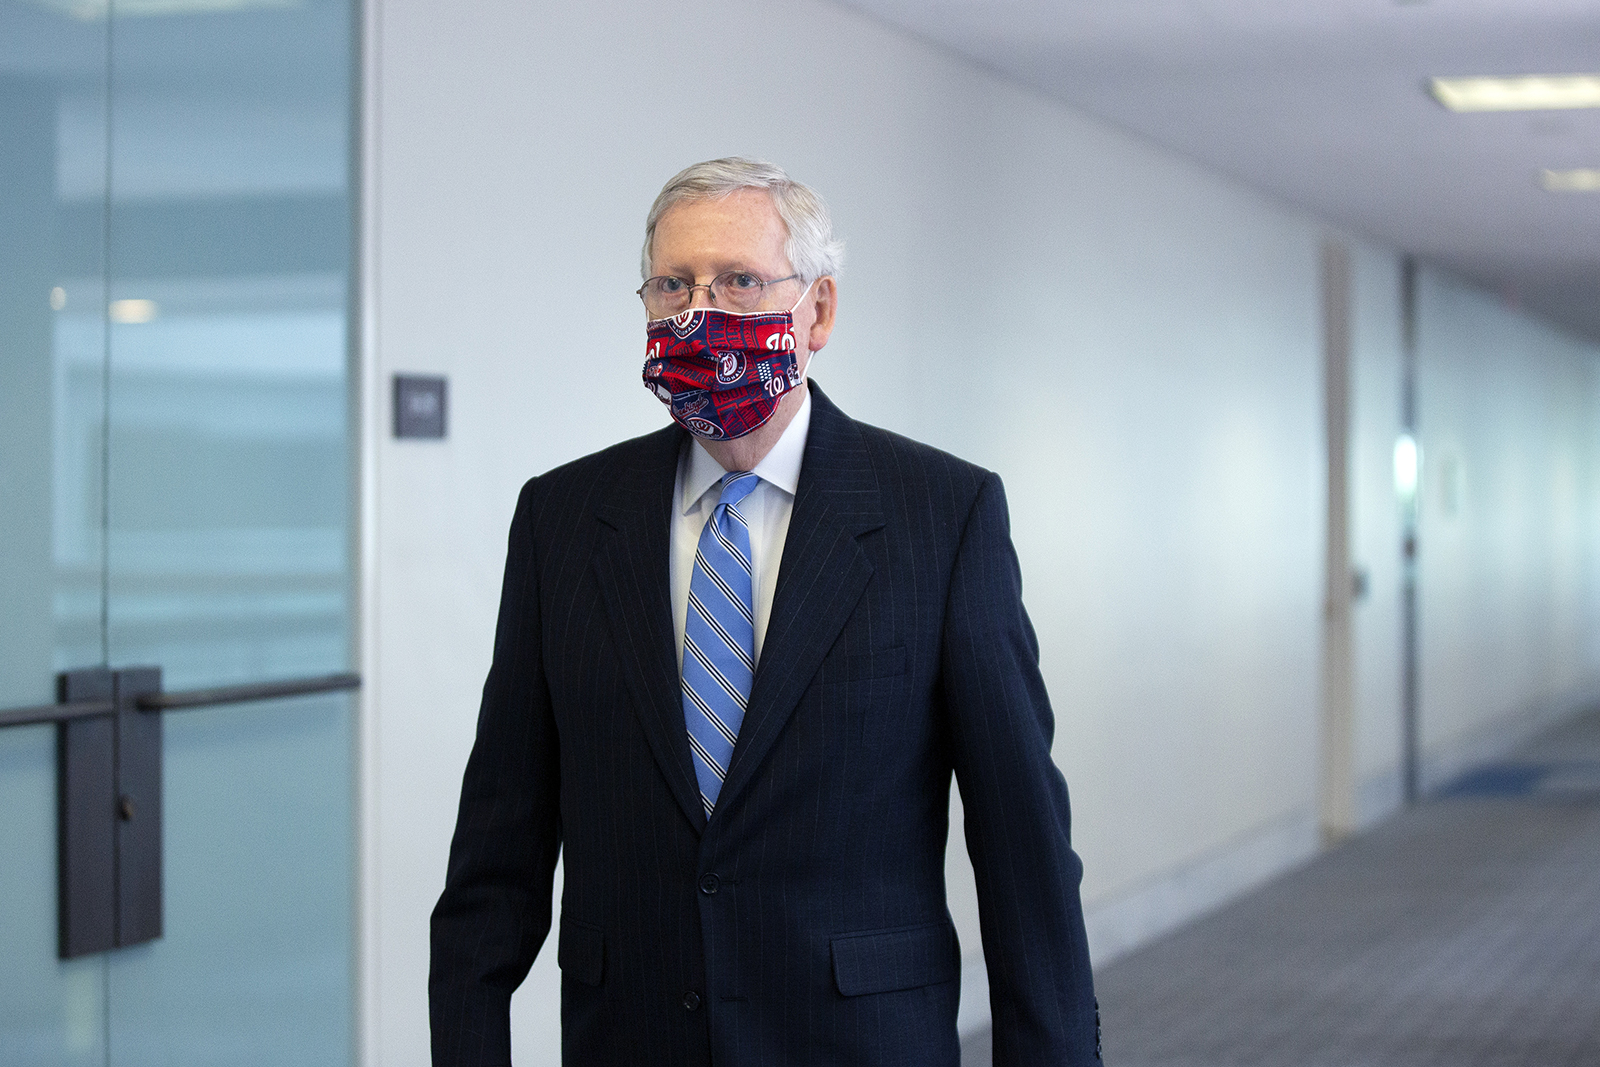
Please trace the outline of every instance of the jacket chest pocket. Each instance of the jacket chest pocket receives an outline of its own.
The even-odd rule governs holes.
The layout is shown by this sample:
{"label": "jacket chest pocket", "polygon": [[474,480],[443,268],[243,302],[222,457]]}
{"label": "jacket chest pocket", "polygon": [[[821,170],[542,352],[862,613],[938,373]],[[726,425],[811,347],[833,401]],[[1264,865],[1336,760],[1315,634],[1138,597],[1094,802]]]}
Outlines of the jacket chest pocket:
{"label": "jacket chest pocket", "polygon": [[896,721],[904,714],[907,697],[908,659],[904,645],[893,648],[841,656],[825,662],[819,680],[820,696],[831,718],[836,717],[849,725],[865,749],[877,749],[894,731]]}

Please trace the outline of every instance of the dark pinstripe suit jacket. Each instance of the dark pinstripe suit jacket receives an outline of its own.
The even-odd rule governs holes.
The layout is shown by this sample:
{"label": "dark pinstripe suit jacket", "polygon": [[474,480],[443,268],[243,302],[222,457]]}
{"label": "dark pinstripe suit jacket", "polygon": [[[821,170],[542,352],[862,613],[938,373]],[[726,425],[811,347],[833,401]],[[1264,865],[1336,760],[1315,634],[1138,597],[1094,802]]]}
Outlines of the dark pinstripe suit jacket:
{"label": "dark pinstripe suit jacket", "polygon": [[495,649],[463,788],[445,890],[433,915],[430,990],[433,1053],[436,1066],[509,1064],[508,1003],[550,930],[553,865],[565,850],[558,953],[562,976],[563,1062],[571,1067],[849,1065],[956,1066],[959,952],[942,880],[952,769],[962,791],[991,988],[997,1066],[1081,1064],[1097,1059],[1097,1024],[1064,781],[1049,757],[1053,722],[1028,621],[999,477],[946,454],[848,418],[813,386],[813,415],[769,625],[744,722],[714,816],[707,821],[696,790],[681,706],[669,596],[669,516],[682,431],[672,427],[589,456],[528,482],[512,525]]}

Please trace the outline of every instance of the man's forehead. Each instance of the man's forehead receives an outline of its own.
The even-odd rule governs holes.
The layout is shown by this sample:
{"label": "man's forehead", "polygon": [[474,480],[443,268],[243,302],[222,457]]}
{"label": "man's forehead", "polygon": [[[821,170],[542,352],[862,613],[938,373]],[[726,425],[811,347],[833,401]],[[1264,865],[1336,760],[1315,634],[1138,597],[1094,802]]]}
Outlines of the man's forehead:
{"label": "man's forehead", "polygon": [[713,259],[726,268],[761,265],[745,260],[786,261],[784,249],[788,231],[769,194],[762,189],[742,189],[723,197],[683,200],[666,210],[658,220],[651,251],[653,260]]}
{"label": "man's forehead", "polygon": [[687,198],[679,201],[663,212],[657,223],[657,230],[674,222],[681,223],[686,219],[701,221],[723,218],[734,224],[759,229],[774,225],[783,229],[782,219],[770,194],[765,190],[757,188],[744,188],[723,195]]}

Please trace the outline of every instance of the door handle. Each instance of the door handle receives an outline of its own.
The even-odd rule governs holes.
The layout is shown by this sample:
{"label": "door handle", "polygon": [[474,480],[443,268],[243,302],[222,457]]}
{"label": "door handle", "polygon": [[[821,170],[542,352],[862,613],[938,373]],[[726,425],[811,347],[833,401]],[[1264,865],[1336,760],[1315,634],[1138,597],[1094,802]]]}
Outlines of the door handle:
{"label": "door handle", "polygon": [[359,688],[361,682],[360,675],[353,673],[334,674],[243,685],[146,694],[138,699],[137,706],[144,711],[184,710],[219,705],[257,701]]}
{"label": "door handle", "polygon": [[164,712],[354,689],[362,683],[358,674],[344,673],[163,693],[159,667],[97,668],[65,672],[57,677],[57,704],[0,710],[0,727],[54,722],[57,726],[58,872],[59,955],[65,959],[155,940],[162,934],[162,720]]}
{"label": "door handle", "polygon": [[[361,680],[357,673],[333,674],[235,686],[155,693],[139,698],[137,705],[141,711],[183,710],[233,703],[247,702],[360,688]],[[117,708],[113,701],[86,699],[0,710],[0,727],[62,722],[111,714]]]}
{"label": "door handle", "polygon": [[0,710],[0,727],[29,725],[53,722],[60,723],[82,718],[90,718],[111,714],[115,709],[114,703],[108,700],[85,700]]}

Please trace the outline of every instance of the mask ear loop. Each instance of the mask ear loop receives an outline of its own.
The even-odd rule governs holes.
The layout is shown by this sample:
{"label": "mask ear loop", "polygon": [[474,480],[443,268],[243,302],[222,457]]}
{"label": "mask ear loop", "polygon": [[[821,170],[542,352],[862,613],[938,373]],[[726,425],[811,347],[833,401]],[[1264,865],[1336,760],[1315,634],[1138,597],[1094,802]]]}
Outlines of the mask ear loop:
{"label": "mask ear loop", "polygon": [[[818,279],[814,279],[806,285],[800,297],[787,313],[790,317],[792,331],[792,315],[805,300]],[[805,384],[808,379],[810,361],[814,356],[815,352],[808,347],[806,365],[800,372],[799,381],[794,387]]]}
{"label": "mask ear loop", "polygon": [[813,279],[802,292],[800,297],[787,313],[792,316],[801,304],[804,303],[807,296],[818,279]]}

